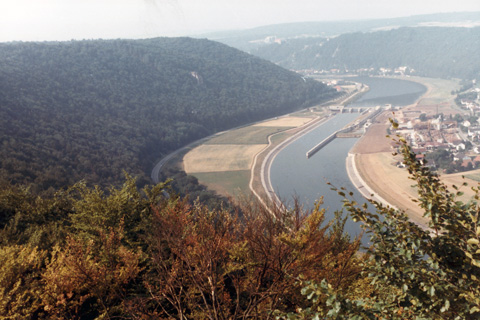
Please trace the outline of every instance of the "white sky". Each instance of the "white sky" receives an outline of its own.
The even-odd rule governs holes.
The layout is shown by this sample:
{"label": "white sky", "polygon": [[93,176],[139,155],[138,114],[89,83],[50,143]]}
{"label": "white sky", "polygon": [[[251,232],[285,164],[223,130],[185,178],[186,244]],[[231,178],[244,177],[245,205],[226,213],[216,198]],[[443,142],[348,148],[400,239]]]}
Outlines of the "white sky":
{"label": "white sky", "polygon": [[192,35],[210,31],[237,29],[244,29],[264,25],[288,22],[314,21],[351,20],[378,18],[386,18],[443,12],[480,11],[480,0],[0,0],[0,41],[10,41],[19,40],[28,41],[112,38],[147,38],[159,36],[167,36]]}

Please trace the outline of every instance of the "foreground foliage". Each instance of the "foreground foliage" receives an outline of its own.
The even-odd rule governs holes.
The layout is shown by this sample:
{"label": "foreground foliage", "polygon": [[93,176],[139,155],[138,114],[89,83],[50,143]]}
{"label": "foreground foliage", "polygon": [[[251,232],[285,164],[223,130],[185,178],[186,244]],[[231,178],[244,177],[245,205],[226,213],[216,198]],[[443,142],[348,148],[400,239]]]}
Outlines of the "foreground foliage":
{"label": "foreground foliage", "polygon": [[326,298],[327,310],[321,305],[288,316],[292,319],[327,316],[336,319],[478,319],[480,315],[480,209],[478,202],[480,196],[478,187],[472,187],[476,195],[471,203],[462,203],[456,199],[462,194],[458,187],[454,187],[455,193],[450,192],[437,176],[415,159],[415,155],[402,139],[400,148],[412,180],[416,181],[419,197],[419,204],[430,221],[427,229],[423,229],[409,220],[405,214],[374,201],[370,201],[376,209],[377,213],[372,213],[365,207],[359,207],[354,199],[345,199],[345,206],[354,220],[362,222],[366,231],[370,236],[371,246],[367,249],[368,259],[362,263],[362,277],[372,285],[374,290],[366,298],[350,297],[338,291],[327,281],[318,282],[308,281],[304,283],[303,293],[316,304]]}
{"label": "foreground foliage", "polygon": [[31,196],[27,189],[4,186],[0,192],[0,211],[3,223],[0,233],[0,317],[11,318],[78,319],[107,319],[122,318],[141,319],[164,318],[191,319],[274,319],[274,310],[289,312],[310,306],[310,302],[300,294],[300,286],[297,281],[300,274],[319,282],[325,278],[337,289],[347,293],[359,280],[359,239],[352,241],[343,233],[343,221],[339,217],[336,222],[325,223],[324,209],[319,205],[310,212],[304,212],[298,205],[289,211],[272,206],[269,210],[255,203],[242,205],[238,210],[240,214],[224,209],[215,209],[164,193],[165,185],[138,190],[133,179],[128,179],[121,189],[113,188],[105,192],[98,188],[90,188],[81,183],[46,199]]}
{"label": "foreground foliage", "polygon": [[419,163],[405,142],[401,141],[401,150],[412,178],[417,183],[419,202],[430,222],[426,230],[411,222],[404,213],[370,200],[377,212],[373,213],[346,196],[345,206],[354,220],[361,222],[370,238],[370,246],[359,254],[360,239],[351,240],[343,232],[344,219],[338,212],[335,220],[327,223],[320,203],[308,213],[296,205],[290,210],[273,206],[266,208],[256,203],[245,202],[233,212],[224,208],[213,208],[165,193],[165,183],[138,191],[134,180],[128,178],[122,188],[112,188],[107,192],[80,183],[49,198],[34,197],[27,189],[3,185],[0,191],[0,317],[11,319],[29,318],[52,319],[274,319],[477,319],[480,315],[480,254],[479,189],[475,186],[476,196],[470,204],[457,201],[462,191],[450,192],[437,176]]}

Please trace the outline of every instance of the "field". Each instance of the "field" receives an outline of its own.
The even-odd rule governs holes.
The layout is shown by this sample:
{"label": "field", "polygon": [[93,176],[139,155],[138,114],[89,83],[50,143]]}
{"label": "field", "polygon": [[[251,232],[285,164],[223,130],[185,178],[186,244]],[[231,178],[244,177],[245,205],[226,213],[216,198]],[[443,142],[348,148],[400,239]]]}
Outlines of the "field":
{"label": "field", "polygon": [[253,126],[270,127],[298,127],[312,120],[311,118],[303,117],[283,117],[281,118],[264,122],[255,125]]}
{"label": "field", "polygon": [[260,165],[267,152],[268,140],[271,135],[272,145],[290,136],[288,132],[311,121],[316,114],[306,111],[304,115],[287,116],[224,132],[217,135],[186,153],[183,158],[183,168],[185,172],[198,178],[201,183],[220,194],[233,197],[246,196],[250,194],[249,187],[253,162],[256,157],[258,158],[253,183],[254,189],[262,189],[259,180]]}
{"label": "field", "polygon": [[386,120],[382,123],[376,123],[372,124],[365,135],[360,138],[360,139],[351,150],[352,153],[358,153],[363,154],[367,153],[388,152],[393,152],[392,145],[394,144],[392,140],[386,137],[387,135],[387,129],[390,125]]}
{"label": "field", "polygon": [[219,135],[214,137],[205,143],[208,144],[215,145],[228,144],[244,144],[248,145],[255,144],[268,144],[268,135],[285,130],[285,128],[281,127],[265,126],[253,125],[255,126],[244,127],[237,129],[225,132]]}
{"label": "field", "polygon": [[228,171],[249,170],[252,164],[253,158],[260,151],[265,148],[266,144],[240,145],[230,145],[224,144],[220,145],[204,144],[195,148],[186,154],[183,160],[184,162],[184,169],[188,174],[203,172],[217,172]]}
{"label": "field", "polygon": [[411,199],[417,199],[417,194],[416,189],[412,186],[416,183],[409,179],[406,169],[395,167],[396,160],[390,152],[382,153],[358,154],[356,158],[357,167],[365,182],[382,197],[388,202],[400,209],[405,210],[412,220],[423,223],[421,208]]}
{"label": "field", "polygon": [[200,181],[211,190],[215,190],[219,194],[231,196],[235,197],[239,197],[246,196],[246,193],[249,187],[250,176],[251,170],[243,170],[239,171],[213,172],[196,173],[192,174]]}
{"label": "field", "polygon": [[415,77],[411,77],[410,80],[416,81],[425,85],[428,89],[424,96],[415,104],[405,109],[413,109],[420,110],[428,115],[434,115],[432,114],[442,113],[446,115],[455,114],[461,111],[454,101],[455,96],[451,94],[451,90],[457,90],[460,86],[458,81],[438,79]]}
{"label": "field", "polygon": [[480,170],[476,170],[465,174],[465,177],[474,181],[479,182],[480,182]]}
{"label": "field", "polygon": [[[460,201],[466,202],[470,201],[475,194],[471,187],[478,187],[480,179],[480,170],[475,170],[473,171],[450,174],[441,176],[442,181],[448,186],[450,187],[454,185],[460,188],[460,191],[464,192],[464,195],[459,198]],[[463,183],[467,183],[469,185],[461,187]],[[449,189],[452,192],[456,191],[452,188]]]}
{"label": "field", "polygon": [[[315,116],[319,116],[320,112],[325,113],[326,109],[317,109],[317,113],[308,110],[229,131],[219,134],[188,152],[183,158],[183,167],[186,172],[197,177],[201,183],[221,194],[235,196],[248,194],[249,185],[251,172],[254,171],[252,185],[259,194],[263,194],[260,178],[260,165],[268,152],[277,144],[296,132],[301,127],[309,123]],[[351,152],[357,154],[356,165],[360,174],[366,183],[386,200],[397,207],[406,211],[414,221],[424,224],[421,208],[411,200],[417,197],[416,190],[412,186],[415,181],[409,180],[406,169],[396,168],[396,163],[401,161],[401,157],[392,155],[395,145],[391,138],[386,137],[390,118],[394,117],[393,112],[385,112],[372,124],[367,132],[354,147]],[[458,83],[453,81],[436,79],[426,79],[413,77],[405,80],[412,80],[420,82],[428,87],[427,93],[415,104],[403,109],[408,110],[419,110],[426,113],[444,112],[444,114],[457,113],[458,109],[454,104],[450,91],[458,88]],[[446,183],[451,184],[462,185],[461,176],[450,175],[442,177]],[[471,179],[467,179],[470,185],[475,184],[475,180],[480,180],[480,171],[471,173]],[[256,157],[256,167],[252,170],[252,164]],[[271,137],[271,146],[267,147],[269,137]],[[465,199],[473,193],[466,192]]]}
{"label": "field", "polygon": [[417,77],[411,77],[404,80],[410,80],[418,82],[424,85],[429,89],[425,95],[418,102],[419,106],[425,105],[438,104],[449,104],[454,105],[453,100],[456,97],[450,94],[452,90],[457,90],[460,86],[458,82],[453,80],[438,79]]}
{"label": "field", "polygon": [[394,143],[391,138],[386,137],[388,125],[387,115],[379,116],[380,123],[372,124],[366,134],[356,143],[350,152],[357,154],[356,159],[356,166],[360,174],[369,187],[375,191],[388,202],[395,206],[408,212],[412,216],[421,216],[421,212],[416,204],[411,201],[416,197],[416,190],[411,187],[414,183],[412,180],[408,179],[408,174],[406,170],[396,166],[397,162],[401,160],[401,156],[393,156],[393,147]]}

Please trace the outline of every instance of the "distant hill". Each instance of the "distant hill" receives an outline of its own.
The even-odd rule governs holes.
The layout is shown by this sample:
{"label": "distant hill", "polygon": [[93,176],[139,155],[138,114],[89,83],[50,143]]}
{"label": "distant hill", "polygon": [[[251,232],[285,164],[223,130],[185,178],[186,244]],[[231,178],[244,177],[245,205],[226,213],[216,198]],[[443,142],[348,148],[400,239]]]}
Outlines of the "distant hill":
{"label": "distant hill", "polygon": [[460,12],[458,13],[443,13],[384,19],[358,20],[335,21],[290,23],[264,26],[250,29],[210,33],[201,35],[201,37],[219,41],[233,47],[249,52],[254,49],[270,44],[275,41],[281,41],[289,39],[293,39],[319,37],[329,38],[338,36],[342,34],[361,32],[370,32],[395,29],[403,27],[440,26],[445,27],[476,26],[480,26],[480,12]]}
{"label": "distant hill", "polygon": [[480,79],[480,62],[477,58],[480,51],[480,28],[415,27],[417,28],[403,28],[386,31],[344,34],[334,38],[317,38],[291,39],[253,49],[251,53],[274,62],[286,68],[298,70],[303,69],[329,70],[333,68],[352,71],[364,68],[396,68],[404,66],[414,69],[416,75],[445,78]]}
{"label": "distant hill", "polygon": [[40,190],[67,185],[82,179],[101,185],[115,184],[123,180],[123,170],[139,177],[142,183],[148,182],[148,173],[157,159],[169,152],[201,137],[239,125],[288,112],[336,96],[335,92],[318,82],[304,79],[300,76],[263,60],[216,42],[186,38],[159,38],[147,40],[111,40],[33,43],[0,43],[0,159],[0,177],[16,183],[33,183],[35,189]]}

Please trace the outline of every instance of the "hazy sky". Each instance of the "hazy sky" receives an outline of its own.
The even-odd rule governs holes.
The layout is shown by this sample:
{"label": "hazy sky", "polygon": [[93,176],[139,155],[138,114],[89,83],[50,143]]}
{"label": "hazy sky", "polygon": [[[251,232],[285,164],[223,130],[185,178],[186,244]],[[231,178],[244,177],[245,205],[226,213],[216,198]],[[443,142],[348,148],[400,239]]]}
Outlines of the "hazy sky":
{"label": "hazy sky", "polygon": [[240,29],[285,22],[343,20],[396,17],[430,13],[445,12],[480,11],[480,0],[262,0],[0,0],[0,41],[25,40],[57,40],[109,38],[145,38],[159,36],[173,36],[195,34],[213,30]]}

